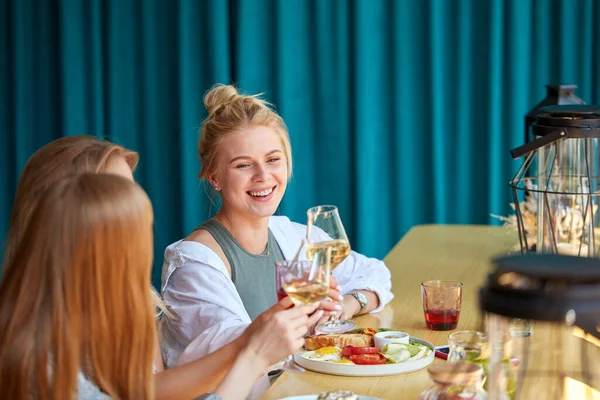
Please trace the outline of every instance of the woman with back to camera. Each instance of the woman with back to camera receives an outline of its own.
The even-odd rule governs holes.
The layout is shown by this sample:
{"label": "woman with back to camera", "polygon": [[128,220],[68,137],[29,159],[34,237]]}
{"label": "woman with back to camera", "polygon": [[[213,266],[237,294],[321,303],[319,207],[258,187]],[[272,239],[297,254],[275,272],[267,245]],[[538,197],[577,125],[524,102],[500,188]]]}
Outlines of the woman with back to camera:
{"label": "woman with back to camera", "polygon": [[[166,248],[163,269],[162,295],[169,309],[178,318],[164,318],[161,322],[163,354],[167,365],[182,364],[207,354],[235,339],[258,314],[276,301],[274,273],[274,261],[292,259],[306,234],[306,225],[291,222],[287,217],[274,215],[286,190],[287,183],[292,173],[292,158],[290,141],[284,121],[267,103],[256,96],[241,95],[233,86],[216,85],[205,96],[204,101],[208,114],[202,125],[199,146],[201,165],[200,177],[207,180],[221,198],[222,205],[215,217],[207,221],[187,237]],[[321,302],[321,308],[344,318],[381,310],[392,298],[390,273],[383,262],[353,252],[334,270],[333,275],[344,288],[345,296],[339,298],[340,302]],[[338,300],[336,291],[331,298]]]}
{"label": "woman with back to camera", "polygon": [[[114,144],[91,136],[73,136],[56,140],[41,148],[31,156],[21,174],[11,215],[3,268],[3,277],[7,275],[12,268],[19,268],[20,264],[14,260],[15,251],[20,245],[35,208],[47,189],[53,186],[61,179],[77,172],[107,172],[117,174],[133,181],[133,170],[137,164],[138,158],[136,153]],[[277,329],[285,325],[285,321],[279,320],[280,315],[279,311],[287,307],[288,303],[276,305],[267,312],[237,340],[217,352],[186,366],[164,370],[162,358],[156,340],[154,363],[157,372],[154,377],[156,398],[191,398],[208,391],[217,386],[232,366],[237,356],[249,343],[253,337],[258,338],[269,329]],[[164,309],[161,298],[152,290],[154,305]],[[314,323],[314,317],[307,325]]]}
{"label": "woman with back to camera", "polygon": [[93,174],[80,176],[55,183],[38,201],[7,264],[0,288],[0,394],[11,399],[47,398],[68,399],[77,393],[84,398],[134,398],[152,398],[152,362],[155,337],[153,312],[149,284],[152,255],[152,213],[150,203],[142,190],[126,179],[112,175]]}

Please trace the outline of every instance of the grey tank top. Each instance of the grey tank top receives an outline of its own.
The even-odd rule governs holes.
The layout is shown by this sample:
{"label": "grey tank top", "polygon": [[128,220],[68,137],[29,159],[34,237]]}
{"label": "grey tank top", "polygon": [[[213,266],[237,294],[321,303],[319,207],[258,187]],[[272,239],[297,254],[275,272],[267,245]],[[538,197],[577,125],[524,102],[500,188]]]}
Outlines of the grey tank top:
{"label": "grey tank top", "polygon": [[215,220],[208,220],[198,228],[209,232],[220,246],[229,262],[231,268],[232,280],[252,321],[261,313],[277,302],[275,282],[275,262],[285,259],[271,231],[268,232],[268,244],[266,250],[261,254],[253,254],[246,251],[225,227]]}

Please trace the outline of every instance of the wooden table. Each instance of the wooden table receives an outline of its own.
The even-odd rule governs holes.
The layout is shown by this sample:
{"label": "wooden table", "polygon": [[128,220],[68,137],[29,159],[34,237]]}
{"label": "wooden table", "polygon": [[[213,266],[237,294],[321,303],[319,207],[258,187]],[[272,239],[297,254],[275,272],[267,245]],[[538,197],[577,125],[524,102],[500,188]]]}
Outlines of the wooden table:
{"label": "wooden table", "polygon": [[[462,309],[458,326],[460,330],[478,330],[481,326],[476,293],[487,275],[491,265],[490,260],[495,256],[506,254],[517,241],[516,233],[503,228],[484,226],[463,226],[423,225],[412,228],[384,259],[392,274],[392,289],[395,296],[394,300],[378,314],[355,318],[359,327],[384,327],[407,332],[412,336],[427,340],[437,346],[447,344],[448,331],[444,332],[427,330],[424,323],[420,286],[421,282],[432,279],[458,280],[464,283]],[[347,389],[363,395],[387,399],[417,399],[420,393],[427,387],[429,379],[426,369],[412,373],[383,377],[347,377],[327,375],[308,371],[302,374],[284,372],[262,399],[273,400],[295,395],[312,394],[338,389]]]}
{"label": "wooden table", "polygon": [[[478,308],[478,291],[490,270],[492,258],[504,255],[517,243],[517,234],[501,227],[425,225],[412,228],[387,256],[385,261],[392,274],[392,289],[396,298],[378,314],[358,317],[356,321],[360,327],[385,327],[407,332],[412,336],[427,340],[436,345],[446,345],[449,332],[432,331],[425,329],[420,290],[421,281],[434,279],[463,281],[463,298],[458,330],[482,330],[481,314]],[[600,341],[586,334],[584,340],[574,336],[557,338],[554,331],[538,323],[527,346],[531,347],[527,371],[533,371],[525,382],[521,399],[564,399],[559,394],[561,389],[569,393],[566,399],[589,400],[600,400],[600,391],[590,388],[600,388]],[[341,389],[351,390],[358,394],[388,400],[417,399],[430,382],[426,369],[412,373],[383,377],[350,377],[327,375],[308,371],[302,374],[285,372],[274,384],[262,399],[269,400]],[[555,371],[564,372],[564,379],[551,379],[561,375]],[[587,359],[586,366],[582,368],[581,358]],[[445,362],[436,358],[435,362]]]}

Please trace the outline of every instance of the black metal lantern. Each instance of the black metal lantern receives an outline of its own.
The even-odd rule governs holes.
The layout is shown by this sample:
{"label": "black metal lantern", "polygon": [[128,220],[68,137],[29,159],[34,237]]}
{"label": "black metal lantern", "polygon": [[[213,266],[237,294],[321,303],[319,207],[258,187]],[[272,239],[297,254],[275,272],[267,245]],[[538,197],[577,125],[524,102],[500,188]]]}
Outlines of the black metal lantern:
{"label": "black metal lantern", "polygon": [[549,106],[560,105],[581,105],[586,103],[583,100],[576,96],[575,91],[577,89],[577,85],[571,84],[546,84],[547,93],[546,97],[539,103],[534,106],[528,113],[525,118],[525,143],[528,143],[533,140],[530,135],[530,126],[534,123],[536,116]]}
{"label": "black metal lantern", "polygon": [[592,257],[600,255],[600,219],[598,213],[598,205],[600,194],[600,107],[581,105],[560,105],[540,108],[532,125],[534,140],[511,151],[513,158],[525,157],[525,161],[510,183],[512,189],[519,232],[520,245],[522,253],[532,252],[561,254]]}
{"label": "black metal lantern", "polygon": [[[489,400],[508,399],[555,399],[592,400],[600,397],[600,270],[600,260],[596,259],[546,254],[510,256],[495,260],[495,271],[489,275],[487,283],[480,291],[480,307],[486,314],[486,329],[489,349],[486,370]],[[529,328],[525,331],[512,328],[525,320]]]}

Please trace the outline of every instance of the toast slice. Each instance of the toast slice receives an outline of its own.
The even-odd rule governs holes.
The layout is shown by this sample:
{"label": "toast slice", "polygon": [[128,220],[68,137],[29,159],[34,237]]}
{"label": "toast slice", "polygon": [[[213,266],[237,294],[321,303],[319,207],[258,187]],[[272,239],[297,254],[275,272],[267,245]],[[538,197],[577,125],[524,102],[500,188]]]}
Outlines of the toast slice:
{"label": "toast slice", "polygon": [[374,339],[372,335],[359,333],[343,333],[341,334],[327,334],[311,336],[305,338],[305,349],[310,351],[319,349],[328,346],[335,346],[341,348],[349,345],[357,347],[370,347],[374,346]]}

